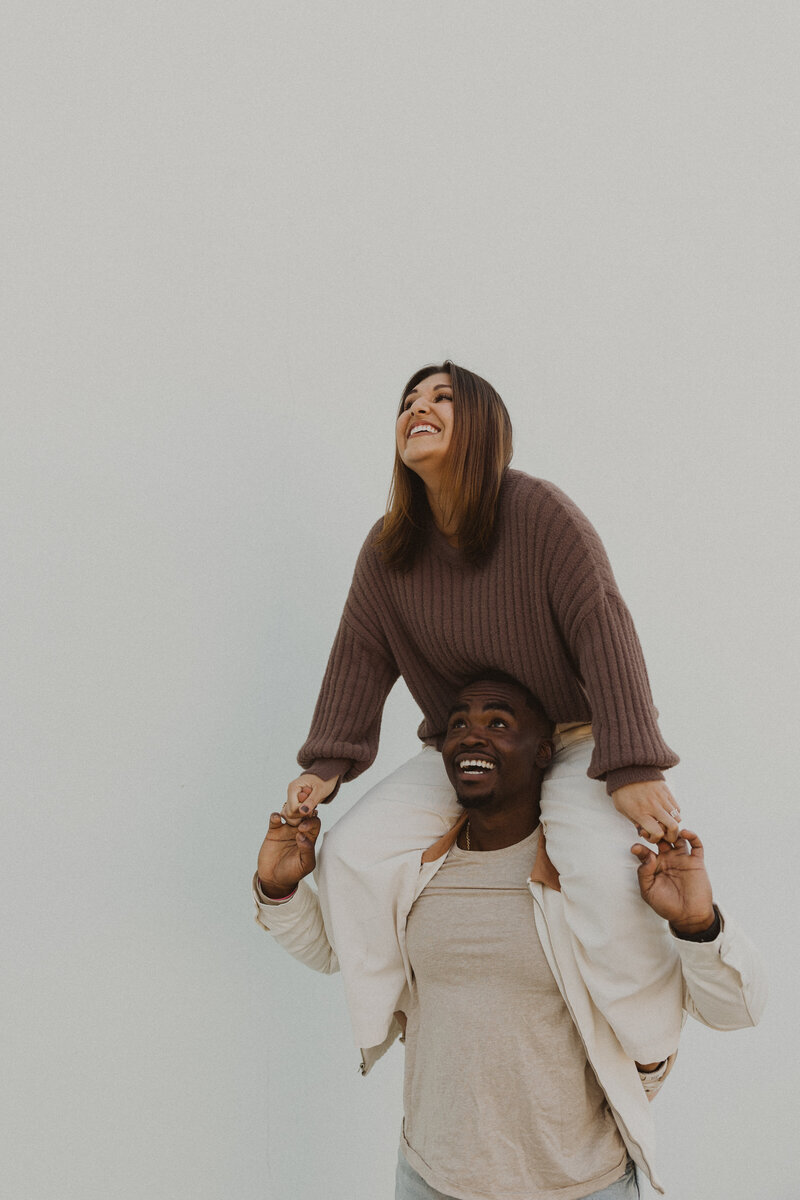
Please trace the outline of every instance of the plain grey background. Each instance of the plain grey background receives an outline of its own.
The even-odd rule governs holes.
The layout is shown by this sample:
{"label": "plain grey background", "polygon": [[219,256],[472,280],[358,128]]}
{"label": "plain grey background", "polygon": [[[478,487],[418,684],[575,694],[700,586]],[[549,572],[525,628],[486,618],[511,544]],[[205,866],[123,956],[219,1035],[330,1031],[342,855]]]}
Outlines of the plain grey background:
{"label": "plain grey background", "polygon": [[[798,192],[798,8],[792,3],[326,3],[226,0],[58,3],[6,0],[0,33],[4,65],[2,450],[4,730],[4,932],[2,1192],[13,1200],[243,1200],[389,1200],[399,1120],[402,1051],[361,1080],[337,981],[312,975],[284,956],[252,922],[249,882],[270,809],[280,805],[304,736],[359,544],[386,502],[398,389],[417,366],[449,355],[492,380],[512,410],[519,468],[558,482],[600,529],[643,642],[663,730],[684,761],[669,777],[688,821],[705,837],[716,891],[762,947],[771,977],[772,1001],[758,1030],[722,1036],[692,1025],[658,1110],[662,1170],[671,1200],[788,1200],[797,1193],[796,723]],[[336,799],[330,818],[414,750],[417,712],[401,684],[389,698],[379,763]]]}

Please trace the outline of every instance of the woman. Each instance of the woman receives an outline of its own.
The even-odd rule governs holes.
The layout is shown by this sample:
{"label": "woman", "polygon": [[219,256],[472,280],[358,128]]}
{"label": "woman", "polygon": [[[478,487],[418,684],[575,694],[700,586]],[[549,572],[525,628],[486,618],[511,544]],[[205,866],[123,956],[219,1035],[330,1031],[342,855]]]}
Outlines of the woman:
{"label": "woman", "polygon": [[[512,450],[510,418],[500,397],[488,382],[451,362],[419,370],[405,386],[396,425],[396,460],[388,513],[372,529],[361,551],[306,743],[297,757],[305,772],[290,784],[284,816],[294,823],[371,764],[376,754],[383,703],[401,673],[425,717],[418,734],[427,748],[361,800],[327,836],[326,857],[334,854],[364,879],[364,904],[353,917],[362,932],[362,963],[385,941],[374,931],[393,916],[379,906],[387,869],[415,875],[420,853],[452,823],[457,808],[438,753],[452,694],[484,667],[505,672],[529,687],[556,725],[554,766],[541,794],[548,853],[559,872],[568,919],[585,962],[586,983],[627,1050],[639,1062],[661,1061],[675,1048],[680,1027],[679,970],[662,931],[648,924],[628,855],[627,817],[648,840],[676,839],[680,815],[661,772],[678,761],[660,735],[638,639],[598,536],[580,510],[553,485],[509,469]],[[373,851],[376,824],[386,848],[386,858],[375,863]],[[356,1031],[370,1045],[379,1044],[386,1031]],[[629,934],[641,917],[645,923],[633,950]],[[662,997],[668,991],[675,1000],[666,1016]],[[327,907],[326,881],[319,886]]]}

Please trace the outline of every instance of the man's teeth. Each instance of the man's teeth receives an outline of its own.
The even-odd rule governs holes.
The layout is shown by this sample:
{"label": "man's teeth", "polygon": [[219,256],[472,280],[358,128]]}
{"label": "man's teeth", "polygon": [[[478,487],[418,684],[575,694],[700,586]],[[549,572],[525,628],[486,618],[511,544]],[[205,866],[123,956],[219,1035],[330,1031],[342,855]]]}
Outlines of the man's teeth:
{"label": "man's teeth", "polygon": [[494,764],[485,760],[474,759],[476,760],[463,760],[459,762],[459,770],[463,772],[474,773],[481,773],[494,769]]}

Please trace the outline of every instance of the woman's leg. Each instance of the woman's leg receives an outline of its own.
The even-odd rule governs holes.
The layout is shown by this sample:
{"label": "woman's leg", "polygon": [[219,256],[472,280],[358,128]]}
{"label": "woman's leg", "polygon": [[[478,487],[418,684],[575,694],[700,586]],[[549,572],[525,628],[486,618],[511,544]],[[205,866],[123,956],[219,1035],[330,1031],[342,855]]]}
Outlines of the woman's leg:
{"label": "woman's leg", "polygon": [[[592,998],[611,1025],[626,1052],[639,1063],[661,1062],[676,1049],[682,1022],[682,982],[677,951],[667,926],[641,899],[631,845],[636,840],[632,825],[616,811],[602,784],[587,777],[592,744],[590,736],[558,752],[543,782],[541,805],[549,856],[558,870],[576,959]],[[420,853],[451,827],[461,812],[437,750],[427,747],[369,791],[322,837],[317,880],[326,926],[339,959],[356,1041],[362,1047],[381,1045],[389,1029],[375,1023],[375,1012],[391,1012],[406,980],[400,929],[419,880]],[[355,981],[369,980],[368,1002]]]}
{"label": "woman's leg", "polygon": [[609,1022],[626,1052],[640,1064],[665,1060],[677,1048],[683,1016],[682,980],[678,953],[666,923],[642,900],[631,846],[637,839],[633,825],[615,809],[603,783],[589,779],[586,773],[594,746],[590,735],[558,751],[544,780],[541,800],[542,822],[546,832],[548,854],[559,873],[566,917],[581,974],[597,1007]]}
{"label": "woman's leg", "polygon": [[[376,1013],[392,1013],[407,978],[401,948],[404,918],[412,902],[419,879],[421,853],[452,827],[460,812],[439,752],[427,746],[396,771],[373,787],[323,835],[318,861],[317,883],[327,931],[338,957],[357,1045],[365,1048],[382,1044],[389,1030],[376,1020]],[[365,1003],[364,981],[370,983]]]}

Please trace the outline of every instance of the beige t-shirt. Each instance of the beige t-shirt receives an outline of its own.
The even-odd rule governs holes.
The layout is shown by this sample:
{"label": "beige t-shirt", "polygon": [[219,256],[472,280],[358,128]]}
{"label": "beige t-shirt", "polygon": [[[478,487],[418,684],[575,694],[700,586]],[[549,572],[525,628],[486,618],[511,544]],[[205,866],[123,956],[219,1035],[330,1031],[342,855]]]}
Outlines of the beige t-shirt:
{"label": "beige t-shirt", "polygon": [[462,1200],[575,1200],[609,1185],[625,1173],[627,1152],[545,957],[535,928],[534,902],[527,885],[538,841],[538,830],[524,841],[499,851],[482,852],[454,849],[410,910],[406,941],[414,978],[407,1025],[402,1148],[411,1166],[435,1189]]}

